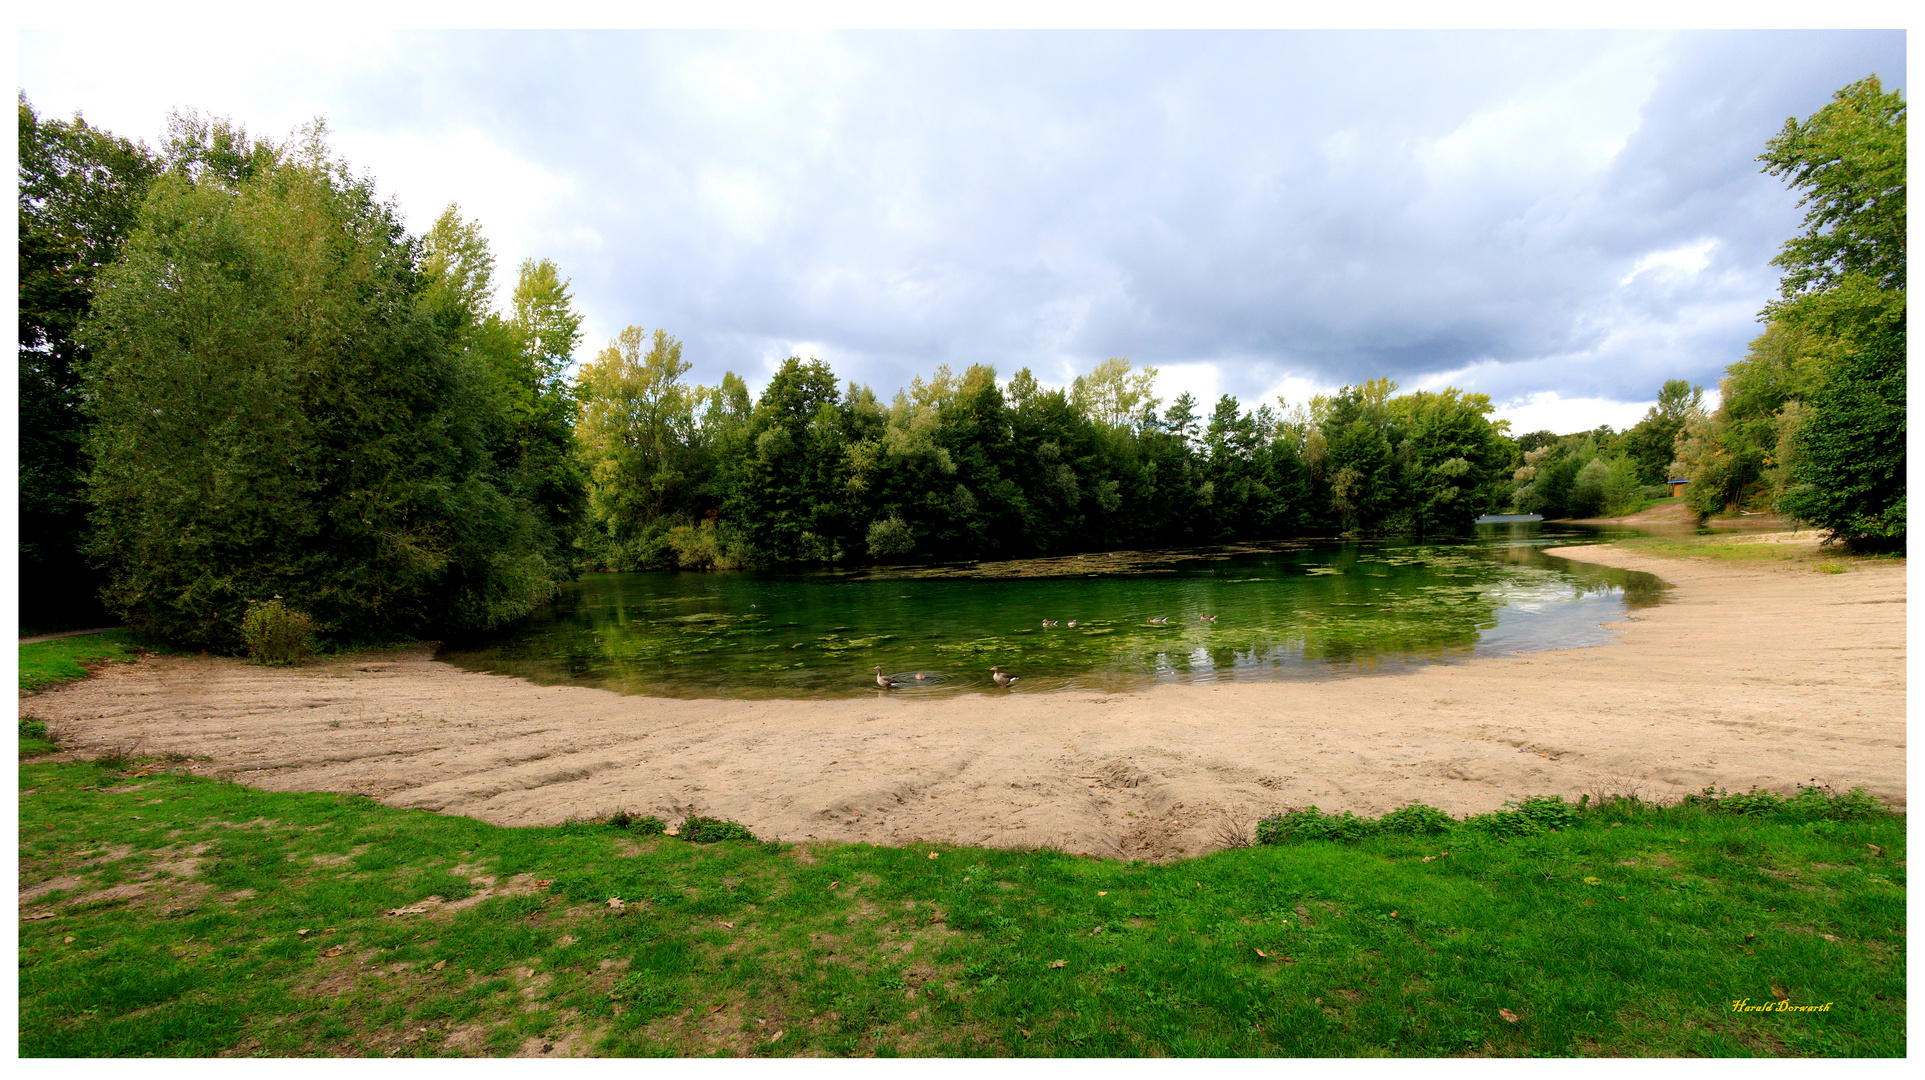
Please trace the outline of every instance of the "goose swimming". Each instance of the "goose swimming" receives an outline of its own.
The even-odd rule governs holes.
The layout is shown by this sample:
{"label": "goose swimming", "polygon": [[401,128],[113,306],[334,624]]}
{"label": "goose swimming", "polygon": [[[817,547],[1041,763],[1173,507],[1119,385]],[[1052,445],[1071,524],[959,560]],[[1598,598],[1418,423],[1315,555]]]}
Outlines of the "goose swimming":
{"label": "goose swimming", "polygon": [[1167,623],[1169,617],[1165,616],[1149,618],[1147,621],[1152,624],[1162,624]]}
{"label": "goose swimming", "polygon": [[1057,620],[1043,619],[1042,624],[1045,628],[1058,626]]}

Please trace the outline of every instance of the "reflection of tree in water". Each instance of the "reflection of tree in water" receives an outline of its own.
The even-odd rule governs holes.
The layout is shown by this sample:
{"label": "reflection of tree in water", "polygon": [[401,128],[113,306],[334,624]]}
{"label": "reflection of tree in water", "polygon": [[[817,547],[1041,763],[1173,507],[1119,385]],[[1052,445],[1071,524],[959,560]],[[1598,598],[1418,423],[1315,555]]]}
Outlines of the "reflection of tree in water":
{"label": "reflection of tree in water", "polygon": [[[1133,553],[997,564],[983,575],[956,566],[903,573],[593,575],[565,589],[542,619],[484,641],[453,644],[443,655],[456,663],[546,683],[573,683],[668,696],[813,697],[873,693],[873,667],[895,674],[934,671],[938,677],[904,691],[951,693],[985,687],[990,664],[1021,668],[1025,690],[1075,687],[1121,689],[1170,678],[1312,677],[1459,658],[1472,654],[1508,604],[1532,611],[1622,592],[1635,606],[1655,601],[1659,587],[1653,578],[1544,556],[1528,546],[1352,544]],[[1041,627],[1043,617],[1078,620],[1077,627]],[[1171,617],[1165,625],[1146,622],[1152,613]],[[1221,616],[1214,624],[1196,620],[1205,611]]]}

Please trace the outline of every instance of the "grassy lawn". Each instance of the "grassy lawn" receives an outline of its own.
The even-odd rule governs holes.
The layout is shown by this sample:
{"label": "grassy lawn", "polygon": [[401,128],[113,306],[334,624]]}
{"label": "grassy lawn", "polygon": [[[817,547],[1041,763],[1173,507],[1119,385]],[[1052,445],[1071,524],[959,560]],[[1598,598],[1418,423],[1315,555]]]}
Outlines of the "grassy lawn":
{"label": "grassy lawn", "polygon": [[18,646],[20,690],[35,692],[84,678],[92,668],[108,662],[130,659],[138,653],[127,630],[115,630],[101,633],[76,636]]}
{"label": "grassy lawn", "polygon": [[[1902,556],[1854,554],[1841,546],[1815,548],[1810,544],[1773,542],[1780,534],[1741,534],[1722,533],[1707,535],[1660,535],[1615,539],[1611,545],[1627,550],[1667,557],[1690,558],[1739,563],[1774,563],[1805,567],[1817,572],[1844,573],[1855,567],[1871,563],[1902,561]],[[1817,530],[1804,530],[1802,538],[1815,541],[1822,535]]]}
{"label": "grassy lawn", "polygon": [[[1904,819],[1836,821],[1615,802],[1558,831],[1507,838],[1461,823],[1440,836],[1373,835],[1354,843],[1291,840],[1161,866],[1036,851],[728,841],[703,845],[592,822],[553,828],[503,828],[336,795],[264,792],[168,771],[168,762],[24,762],[20,777],[20,1051],[24,1056],[173,1055],[1458,1055],[1904,1055]],[[1733,1012],[1733,1000],[1774,1005],[1779,996],[1824,1012]]]}

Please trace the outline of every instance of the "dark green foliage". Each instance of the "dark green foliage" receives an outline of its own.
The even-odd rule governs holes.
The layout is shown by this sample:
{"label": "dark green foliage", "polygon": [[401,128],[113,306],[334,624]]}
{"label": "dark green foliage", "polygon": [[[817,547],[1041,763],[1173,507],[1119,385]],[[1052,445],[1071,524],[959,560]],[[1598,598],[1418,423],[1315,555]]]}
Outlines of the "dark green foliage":
{"label": "dark green foliage", "polygon": [[1381,831],[1392,834],[1417,836],[1442,834],[1451,830],[1455,824],[1454,820],[1442,810],[1422,803],[1413,803],[1381,816],[1376,824]]}
{"label": "dark green foliage", "polygon": [[337,640],[358,641],[489,627],[523,614],[551,594],[558,569],[543,554],[538,513],[497,469],[491,447],[509,418],[489,374],[466,353],[457,355],[416,292],[418,250],[368,182],[329,157],[317,129],[298,147],[253,142],[228,125],[182,122],[176,133],[176,167],[155,184],[120,260],[101,274],[100,294],[82,337],[95,352],[87,371],[94,534],[87,549],[108,571],[107,604],[145,637],[184,646],[237,651],[247,604],[278,595],[315,618]]}
{"label": "dark green foliage", "polygon": [[1841,361],[1811,401],[1811,412],[1797,431],[1797,456],[1792,467],[1793,482],[1780,499],[1781,507],[1792,516],[1826,530],[1832,539],[1845,541],[1859,551],[1903,550],[1906,530],[1905,497],[1906,427],[1905,396],[1905,335],[1902,331]]}
{"label": "dark green foliage", "polygon": [[1465,823],[1504,838],[1528,836],[1577,827],[1583,820],[1582,809],[1564,801],[1561,796],[1536,796],[1505,804],[1505,809],[1467,818]]}
{"label": "dark green foliage", "polygon": [[1686,796],[1681,804],[1699,808],[1709,813],[1737,815],[1797,823],[1816,821],[1854,821],[1890,816],[1891,812],[1883,807],[1862,788],[1854,788],[1842,794],[1825,787],[1812,785],[1802,787],[1792,796],[1783,796],[1765,789],[1753,788],[1744,794],[1732,795],[1721,789],[1706,788],[1700,793]]}
{"label": "dark green foliage", "polygon": [[23,717],[18,722],[18,737],[24,739],[44,740],[47,736],[48,731],[47,726],[43,721]]}
{"label": "dark green foliage", "polygon": [[296,664],[314,653],[314,622],[307,615],[286,605],[277,597],[269,601],[250,603],[242,621],[241,632],[247,654],[256,662],[266,665]]}
{"label": "dark green foliage", "polygon": [[693,815],[689,815],[679,826],[678,835],[682,840],[694,843],[707,844],[723,841],[755,841],[756,837],[747,827],[735,822]]}
{"label": "dark green foliage", "polygon": [[660,835],[666,830],[666,824],[661,818],[651,815],[631,815],[627,810],[620,810],[609,818],[608,824],[618,830],[631,831],[641,835]]}
{"label": "dark green foliage", "polygon": [[23,625],[53,628],[99,625],[105,614],[96,597],[101,579],[80,555],[87,527],[82,452],[89,424],[82,410],[81,370],[89,354],[77,331],[92,308],[97,274],[117,257],[134,227],[139,205],[161,168],[146,146],[113,137],[78,116],[67,122],[38,116],[23,94],[19,102],[18,322],[20,615]]}
{"label": "dark green foliage", "polygon": [[1312,841],[1358,842],[1378,831],[1378,823],[1370,819],[1358,817],[1347,811],[1337,814],[1324,814],[1313,806],[1261,818],[1256,825],[1257,842],[1264,844],[1275,844]]}

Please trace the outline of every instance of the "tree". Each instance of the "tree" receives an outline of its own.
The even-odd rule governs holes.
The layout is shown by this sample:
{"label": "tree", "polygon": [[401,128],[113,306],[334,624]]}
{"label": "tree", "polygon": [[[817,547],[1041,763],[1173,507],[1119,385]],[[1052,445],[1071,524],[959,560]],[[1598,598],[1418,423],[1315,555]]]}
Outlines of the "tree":
{"label": "tree", "polygon": [[1666,474],[1676,457],[1675,442],[1687,419],[1702,408],[1703,389],[1684,380],[1668,380],[1663,384],[1656,404],[1622,437],[1620,449],[1636,463],[1639,477],[1645,484],[1657,484],[1672,478]]}
{"label": "tree", "polygon": [[1855,547],[1902,548],[1904,543],[1904,375],[1906,328],[1905,212],[1905,105],[1899,92],[1885,93],[1874,76],[1837,91],[1831,102],[1802,123],[1792,118],[1760,157],[1769,173],[1802,190],[1800,206],[1807,208],[1803,233],[1787,241],[1773,262],[1785,270],[1780,297],[1764,314],[1802,334],[1826,373],[1794,430],[1778,432],[1793,449],[1792,484],[1780,502],[1787,511]]}
{"label": "tree", "polygon": [[330,156],[318,124],[293,144],[257,142],[231,124],[178,120],[170,146],[185,147],[145,201],[120,259],[101,273],[93,311],[80,336],[93,353],[84,373],[90,419],[88,486],[95,528],[88,549],[106,570],[106,602],[145,638],[187,647],[232,650],[248,604],[278,596],[317,617],[337,640],[356,641],[487,628],[524,614],[553,592],[554,570],[540,552],[534,509],[500,483],[489,435],[507,424],[486,372],[451,345],[421,302],[419,250],[367,180]]}
{"label": "tree", "polygon": [[70,122],[39,117],[23,94],[19,102],[18,316],[20,613],[23,624],[75,621],[87,626],[104,617],[95,598],[101,580],[80,554],[87,530],[81,454],[89,426],[82,408],[80,373],[89,355],[77,332],[93,306],[97,273],[117,258],[135,224],[139,206],[162,166],[147,148],[93,127],[77,114]]}
{"label": "tree", "polygon": [[1793,483],[1780,501],[1787,513],[1825,528],[1833,540],[1842,540],[1855,549],[1869,551],[1903,550],[1905,537],[1905,341],[1903,332],[1845,360],[1811,401],[1811,414],[1797,432],[1798,453],[1791,468]]}

